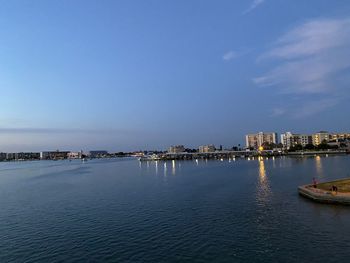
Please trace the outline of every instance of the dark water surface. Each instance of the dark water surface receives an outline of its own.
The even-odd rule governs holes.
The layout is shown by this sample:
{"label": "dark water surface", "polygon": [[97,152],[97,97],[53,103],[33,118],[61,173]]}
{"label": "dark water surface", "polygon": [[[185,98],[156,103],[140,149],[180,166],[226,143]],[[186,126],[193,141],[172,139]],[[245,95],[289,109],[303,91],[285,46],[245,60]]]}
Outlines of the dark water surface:
{"label": "dark water surface", "polygon": [[134,159],[79,161],[53,161],[0,163],[0,262],[217,262],[350,262],[350,207],[317,204],[298,196],[297,185],[311,183],[313,176],[322,181],[350,176],[350,156],[336,156],[335,157],[281,158],[265,160],[207,161],[146,162],[142,163]]}

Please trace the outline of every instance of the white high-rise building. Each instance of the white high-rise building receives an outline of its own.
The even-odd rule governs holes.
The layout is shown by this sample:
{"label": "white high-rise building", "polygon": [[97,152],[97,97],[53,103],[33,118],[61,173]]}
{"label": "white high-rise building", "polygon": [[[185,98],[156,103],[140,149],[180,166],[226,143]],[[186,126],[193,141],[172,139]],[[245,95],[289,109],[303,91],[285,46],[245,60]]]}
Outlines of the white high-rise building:
{"label": "white high-rise building", "polygon": [[257,149],[266,143],[271,144],[277,144],[277,133],[272,132],[268,133],[260,132],[256,134],[250,134],[246,135],[246,147],[248,148],[252,148]]}

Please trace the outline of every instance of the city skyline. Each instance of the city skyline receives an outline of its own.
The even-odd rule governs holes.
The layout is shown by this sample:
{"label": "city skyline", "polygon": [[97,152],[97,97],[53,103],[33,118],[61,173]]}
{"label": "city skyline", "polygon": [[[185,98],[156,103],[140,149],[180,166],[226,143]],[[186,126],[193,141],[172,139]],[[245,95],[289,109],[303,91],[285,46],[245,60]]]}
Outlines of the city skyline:
{"label": "city skyline", "polygon": [[2,38],[0,45],[0,101],[2,108],[0,115],[0,152],[33,151],[52,149],[99,149],[129,151],[141,149],[166,149],[171,145],[181,144],[191,147],[209,144],[229,146],[244,144],[244,136],[250,132],[273,131],[279,134],[291,130],[302,134],[324,130],[332,132],[349,132],[350,126],[347,117],[350,107],[346,102],[349,98],[350,36],[350,3],[325,1],[283,2],[261,0],[257,1],[168,1],[117,1],[65,1],[57,2],[37,1],[33,2],[17,1],[2,2],[0,13],[0,31]]}
{"label": "city skyline", "polygon": [[96,151],[98,152],[119,153],[123,152],[128,153],[144,151],[145,152],[160,151],[160,152],[164,151],[175,152],[180,151],[175,148],[181,148],[180,152],[188,150],[197,150],[200,152],[207,152],[219,150],[231,150],[234,148],[241,150],[248,150],[251,148],[257,149],[265,143],[274,145],[278,148],[279,145],[283,145],[289,148],[291,143],[295,145],[300,143],[303,147],[309,144],[316,146],[320,144],[324,141],[329,142],[341,140],[350,138],[350,131],[327,131],[323,130],[301,134],[301,133],[292,132],[289,130],[282,133],[261,131],[254,133],[246,134],[243,141],[245,142],[232,145],[215,144],[209,143],[198,145],[170,144],[163,148],[137,148],[127,151],[123,151],[120,149],[102,149],[83,147],[80,150],[69,146],[63,149],[59,148],[53,149],[45,148],[34,150],[26,150],[20,149],[16,151],[0,151],[0,154],[13,153],[27,153],[50,152],[68,152],[72,153],[81,152],[92,152]]}

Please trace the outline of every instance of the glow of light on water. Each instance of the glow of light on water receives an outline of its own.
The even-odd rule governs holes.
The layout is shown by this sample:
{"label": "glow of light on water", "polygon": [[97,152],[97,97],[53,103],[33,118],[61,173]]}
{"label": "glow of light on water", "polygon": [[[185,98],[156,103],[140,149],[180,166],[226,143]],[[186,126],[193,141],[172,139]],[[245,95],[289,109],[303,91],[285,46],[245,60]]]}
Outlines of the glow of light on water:
{"label": "glow of light on water", "polygon": [[315,158],[316,171],[319,176],[319,177],[323,177],[323,170],[322,161],[321,157],[317,155]]}
{"label": "glow of light on water", "polygon": [[198,167],[199,163],[198,159],[194,160],[196,161],[196,164]]}
{"label": "glow of light on water", "polygon": [[266,172],[265,165],[263,158],[262,157],[259,161],[259,183],[257,187],[257,201],[261,204],[266,204],[268,201],[269,197],[271,193],[271,189],[270,188],[269,183]]}
{"label": "glow of light on water", "polygon": [[167,174],[167,166],[165,161],[164,163],[164,176],[168,175]]}
{"label": "glow of light on water", "polygon": [[176,173],[176,165],[175,160],[172,160],[172,175],[175,175]]}
{"label": "glow of light on water", "polygon": [[158,161],[155,161],[155,167],[156,175],[158,175]]}
{"label": "glow of light on water", "polygon": [[265,161],[261,160],[259,162],[259,174],[260,182],[263,183],[266,179],[266,172],[264,162]]}

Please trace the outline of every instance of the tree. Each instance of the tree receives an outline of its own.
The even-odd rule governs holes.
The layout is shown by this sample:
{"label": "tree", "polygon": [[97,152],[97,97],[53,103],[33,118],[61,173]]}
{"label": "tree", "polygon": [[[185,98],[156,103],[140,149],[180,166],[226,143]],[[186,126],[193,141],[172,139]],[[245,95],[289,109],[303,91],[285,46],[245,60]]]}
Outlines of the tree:
{"label": "tree", "polygon": [[283,144],[282,143],[278,143],[276,146],[276,148],[283,148]]}
{"label": "tree", "polygon": [[316,147],[312,144],[306,144],[304,148],[306,150],[314,150],[315,148]]}
{"label": "tree", "polygon": [[326,143],[324,141],[316,147],[318,148],[316,149],[321,150],[325,150],[330,149],[330,146]]}
{"label": "tree", "polygon": [[197,149],[193,149],[187,148],[186,147],[185,152],[192,153],[198,152],[197,151]]}
{"label": "tree", "polygon": [[276,144],[272,143],[264,142],[262,145],[262,146],[264,149],[265,150],[273,150],[271,149],[276,148]]}
{"label": "tree", "polygon": [[290,147],[289,151],[294,152],[295,151],[299,151],[303,150],[303,146],[301,144],[297,144],[295,145],[291,147]]}

